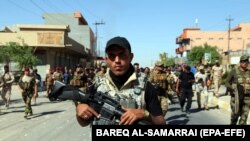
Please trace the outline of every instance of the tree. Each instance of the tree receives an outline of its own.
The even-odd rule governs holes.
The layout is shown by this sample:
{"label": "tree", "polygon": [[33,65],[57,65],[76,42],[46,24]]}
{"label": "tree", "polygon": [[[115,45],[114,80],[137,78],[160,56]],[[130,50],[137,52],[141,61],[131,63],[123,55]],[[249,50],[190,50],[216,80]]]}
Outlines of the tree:
{"label": "tree", "polygon": [[160,56],[160,60],[156,62],[164,64],[164,66],[171,66],[175,65],[175,59],[173,58],[168,58],[167,53],[163,52],[164,53],[160,53],[159,58]]}
{"label": "tree", "polygon": [[19,43],[13,42],[7,42],[5,46],[1,46],[0,49],[0,60],[1,62],[10,63],[11,61],[16,62],[17,62],[20,68],[22,68],[26,66],[32,68],[32,67],[37,65],[39,61],[39,59],[33,54],[34,50],[33,48],[26,45],[27,44],[20,45]]}
{"label": "tree", "polygon": [[173,57],[169,58],[167,58],[166,65],[167,66],[174,66],[175,64],[175,58]]}
{"label": "tree", "polygon": [[206,43],[202,46],[197,46],[193,47],[191,51],[190,52],[187,57],[189,61],[191,61],[192,64],[201,64],[203,59],[204,59],[204,54],[207,53],[211,53],[211,62],[209,63],[215,63],[215,60],[220,60],[221,57],[217,50],[218,47],[214,46],[211,46]]}
{"label": "tree", "polygon": [[165,65],[163,66],[166,66],[167,57],[167,53],[163,52],[164,53],[160,53],[159,58],[160,56],[160,61],[159,62]]}

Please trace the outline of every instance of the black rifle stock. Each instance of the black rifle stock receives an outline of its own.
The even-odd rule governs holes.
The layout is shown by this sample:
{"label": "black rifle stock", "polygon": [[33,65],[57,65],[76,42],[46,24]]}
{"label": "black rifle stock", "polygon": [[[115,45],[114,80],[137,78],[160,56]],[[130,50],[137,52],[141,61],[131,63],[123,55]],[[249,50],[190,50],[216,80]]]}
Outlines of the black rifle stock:
{"label": "black rifle stock", "polygon": [[[125,111],[122,108],[119,102],[113,99],[105,93],[100,92],[96,92],[93,94],[86,94],[75,87],[70,85],[66,85],[63,83],[59,81],[55,81],[55,84],[53,90],[49,95],[50,102],[51,101],[55,101],[56,99],[65,100],[71,100],[75,102],[79,102],[88,104],[97,112],[101,115],[99,119],[97,119],[99,124],[104,125],[115,124],[119,123],[116,121],[119,120],[121,116]],[[151,124],[147,121],[143,120],[140,121],[135,124],[143,125],[147,125]],[[94,122],[96,121],[95,119]]]}

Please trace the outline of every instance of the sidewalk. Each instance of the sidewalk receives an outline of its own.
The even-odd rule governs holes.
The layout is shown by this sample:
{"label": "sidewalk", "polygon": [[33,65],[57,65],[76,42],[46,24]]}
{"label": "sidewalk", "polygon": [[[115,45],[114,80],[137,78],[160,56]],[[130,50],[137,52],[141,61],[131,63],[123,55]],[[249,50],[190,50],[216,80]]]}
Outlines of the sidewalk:
{"label": "sidewalk", "polygon": [[231,112],[230,101],[231,97],[228,95],[226,95],[226,87],[223,85],[222,85],[219,90],[219,96],[218,98],[214,96],[213,95],[213,89],[209,90],[209,105],[216,106],[218,105],[219,108],[226,111]]}
{"label": "sidewalk", "polygon": [[[224,111],[231,112],[230,102],[231,98],[230,95],[225,95],[226,91],[226,87],[223,85],[222,85],[219,90],[219,96],[218,98],[214,96],[213,95],[213,89],[209,90],[209,106],[212,107],[217,106],[218,104],[219,109]],[[248,122],[246,123],[250,124],[250,111],[248,117]]]}

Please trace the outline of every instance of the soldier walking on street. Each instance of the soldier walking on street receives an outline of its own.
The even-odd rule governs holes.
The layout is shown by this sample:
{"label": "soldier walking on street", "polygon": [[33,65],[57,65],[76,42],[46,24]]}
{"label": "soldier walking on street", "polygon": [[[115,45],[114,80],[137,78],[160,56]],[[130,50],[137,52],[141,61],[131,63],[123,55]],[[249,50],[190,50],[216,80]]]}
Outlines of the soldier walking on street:
{"label": "soldier walking on street", "polygon": [[[226,85],[231,95],[231,103],[230,101],[231,107],[231,120],[230,124],[233,125],[239,124],[242,125],[246,125],[250,108],[250,70],[248,69],[249,61],[249,57],[245,55],[244,55],[240,57],[240,65],[231,70],[227,78]],[[238,118],[240,118],[239,121],[239,123],[238,122]]]}
{"label": "soldier walking on street", "polygon": [[214,90],[214,96],[219,97],[219,91],[221,84],[222,76],[224,75],[224,71],[222,66],[220,65],[219,60],[216,60],[216,64],[212,67],[212,78],[214,85],[215,89]]}
{"label": "soldier walking on street", "polygon": [[151,82],[155,88],[156,89],[156,93],[160,102],[163,114],[165,116],[166,112],[167,114],[168,106],[168,98],[167,94],[168,88],[168,83],[167,76],[165,71],[163,71],[163,64],[161,63],[157,63],[155,66],[155,68],[151,75],[149,79],[149,82]]}
{"label": "soldier walking on street", "polygon": [[19,81],[19,87],[21,90],[22,97],[24,101],[25,105],[25,113],[24,117],[27,118],[28,114],[30,117],[33,113],[31,106],[31,100],[34,92],[37,88],[36,81],[34,76],[30,74],[30,71],[28,67],[24,68],[24,75],[22,76],[21,77]]}
{"label": "soldier walking on street", "polygon": [[8,65],[4,65],[4,72],[0,77],[0,87],[2,87],[1,96],[5,104],[6,109],[8,109],[10,104],[11,94],[12,83],[14,82],[14,77],[12,73],[10,72],[9,71],[9,67]]}

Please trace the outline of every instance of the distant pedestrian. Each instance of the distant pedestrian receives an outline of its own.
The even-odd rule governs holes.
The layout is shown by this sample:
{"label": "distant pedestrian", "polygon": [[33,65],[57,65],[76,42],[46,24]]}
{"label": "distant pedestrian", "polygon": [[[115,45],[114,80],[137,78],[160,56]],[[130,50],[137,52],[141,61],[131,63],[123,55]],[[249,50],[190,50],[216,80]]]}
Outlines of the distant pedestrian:
{"label": "distant pedestrian", "polygon": [[186,110],[185,110],[188,115],[190,112],[190,108],[191,108],[193,92],[192,91],[192,86],[195,81],[194,74],[189,70],[191,69],[190,66],[186,66],[187,65],[183,66],[183,70],[184,69],[180,74],[177,80],[176,89],[177,94],[181,95],[180,96],[180,103],[181,109],[184,113],[184,106],[187,98]]}
{"label": "distant pedestrian", "polygon": [[39,75],[37,71],[39,70],[35,69],[34,69],[32,74],[34,75],[36,82],[37,87],[36,88],[34,91],[33,99],[34,103],[35,106],[36,104],[36,100],[38,96],[38,92],[41,87],[41,82],[42,84],[41,80],[42,82],[40,74]]}
{"label": "distant pedestrian", "polygon": [[4,65],[4,73],[0,75],[0,87],[2,87],[1,96],[4,102],[6,109],[8,109],[10,104],[11,99],[11,95],[12,83],[14,82],[14,78],[13,74],[9,71],[9,67],[8,65]]}
{"label": "distant pedestrian", "polygon": [[216,60],[216,64],[212,67],[212,78],[215,89],[214,90],[214,94],[217,98],[219,95],[219,89],[221,85],[222,76],[224,75],[224,71],[222,66],[220,65],[219,60]]}
{"label": "distant pedestrian", "polygon": [[46,96],[48,97],[52,90],[54,83],[53,73],[54,73],[53,69],[49,69],[49,71],[46,75],[45,79],[46,91]]}
{"label": "distant pedestrian", "polygon": [[[208,93],[204,91],[208,90],[207,89],[206,83],[207,77],[207,75],[204,70],[204,66],[202,65],[200,66],[199,67],[199,73],[198,71],[195,75],[195,91],[197,98],[198,109],[200,110],[201,108],[201,96],[202,92],[204,94],[204,92],[206,93],[206,95],[204,95],[206,100],[206,97],[207,98],[208,98],[207,94]],[[207,111],[208,109],[208,105],[207,101],[205,100],[207,102],[204,103],[204,107]]]}

